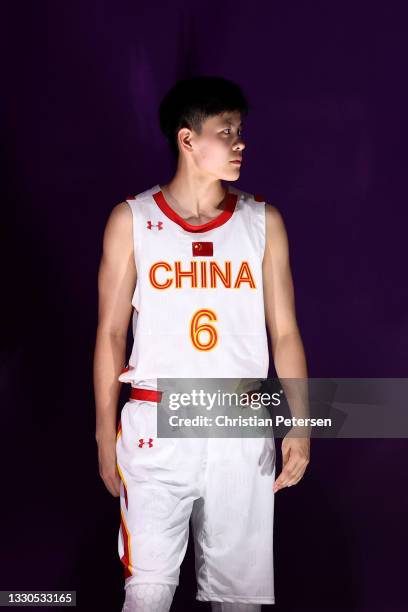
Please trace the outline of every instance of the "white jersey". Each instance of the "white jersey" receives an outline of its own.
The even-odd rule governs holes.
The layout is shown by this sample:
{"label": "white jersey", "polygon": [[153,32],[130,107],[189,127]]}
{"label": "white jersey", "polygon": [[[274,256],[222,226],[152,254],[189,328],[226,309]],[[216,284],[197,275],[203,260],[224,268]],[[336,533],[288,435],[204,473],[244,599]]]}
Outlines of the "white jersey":
{"label": "white jersey", "polygon": [[[275,442],[270,427],[263,437],[179,436],[176,428],[172,437],[158,436],[157,427],[160,404],[158,398],[142,392],[138,398],[131,395],[121,411],[116,447],[117,465],[121,480],[120,491],[121,524],[118,536],[118,550],[125,574],[126,602],[123,611],[132,605],[132,594],[155,590],[157,585],[177,585],[188,542],[190,518],[194,540],[197,601],[229,602],[235,610],[240,604],[274,604],[273,535],[275,460]],[[262,265],[265,243],[265,202],[230,186],[225,209],[213,220],[198,227],[187,223],[167,204],[157,185],[127,201],[133,213],[134,252],[137,271],[137,284],[132,298],[134,343],[129,365],[118,379],[139,388],[168,390],[167,383],[157,379],[173,379],[222,378],[227,386],[238,378],[252,386],[254,379],[267,378],[269,357],[264,311]],[[247,414],[247,410],[238,406],[235,410]]]}
{"label": "white jersey", "polygon": [[267,378],[269,358],[264,308],[262,266],[265,244],[265,202],[260,198],[228,185],[226,206],[222,213],[207,223],[198,226],[189,224],[176,213],[166,201],[159,184],[127,200],[132,211],[134,250],[137,278],[132,304],[134,308],[132,321],[134,342],[128,365],[119,376],[119,381],[130,383],[134,386],[157,389],[157,378]]}

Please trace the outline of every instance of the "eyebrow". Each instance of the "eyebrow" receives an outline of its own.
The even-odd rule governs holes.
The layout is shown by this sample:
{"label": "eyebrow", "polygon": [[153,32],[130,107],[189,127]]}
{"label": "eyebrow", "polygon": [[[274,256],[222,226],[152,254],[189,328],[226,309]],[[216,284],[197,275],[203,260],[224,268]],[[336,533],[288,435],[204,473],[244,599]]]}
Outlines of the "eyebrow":
{"label": "eyebrow", "polygon": [[[230,119],[228,118],[224,120],[224,123],[226,123],[230,125],[234,125],[234,122]],[[239,126],[243,127],[243,125],[244,125],[242,121],[241,121],[239,125]]]}

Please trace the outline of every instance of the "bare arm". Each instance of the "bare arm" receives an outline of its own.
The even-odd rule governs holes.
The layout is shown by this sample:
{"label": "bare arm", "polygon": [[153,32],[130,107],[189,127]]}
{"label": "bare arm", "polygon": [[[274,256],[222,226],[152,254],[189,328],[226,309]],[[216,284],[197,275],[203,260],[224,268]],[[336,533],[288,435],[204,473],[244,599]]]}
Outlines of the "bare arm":
{"label": "bare arm", "polygon": [[[290,264],[288,240],[287,234],[281,214],[274,206],[265,203],[266,225],[266,239],[263,266],[263,283],[266,321],[271,340],[274,363],[277,374],[282,383],[293,416],[304,417],[308,415],[307,380],[307,367],[304,349],[296,318],[294,290]],[[282,443],[282,450],[284,462],[284,469],[275,484],[275,490],[299,482],[309,461],[310,449],[309,437],[301,438],[297,432],[297,437],[285,437]]]}
{"label": "bare arm", "polygon": [[100,474],[109,490],[114,494],[118,493],[119,484],[114,453],[116,438],[116,422],[117,406],[121,383],[117,380],[125,361],[126,339],[132,308],[131,301],[136,282],[136,271],[133,252],[132,221],[132,211],[125,201],[114,207],[106,224],[103,241],[103,252],[98,273],[98,293],[99,297],[98,320],[94,358],[94,385],[96,412],[96,428],[95,435],[99,451]]}
{"label": "bare arm", "polygon": [[296,319],[294,290],[289,258],[289,252],[288,239],[282,216],[274,206],[266,204],[266,240],[263,264],[263,280],[265,307],[265,314],[268,330],[270,334],[275,368],[279,378],[307,378],[306,361],[302,342]]}

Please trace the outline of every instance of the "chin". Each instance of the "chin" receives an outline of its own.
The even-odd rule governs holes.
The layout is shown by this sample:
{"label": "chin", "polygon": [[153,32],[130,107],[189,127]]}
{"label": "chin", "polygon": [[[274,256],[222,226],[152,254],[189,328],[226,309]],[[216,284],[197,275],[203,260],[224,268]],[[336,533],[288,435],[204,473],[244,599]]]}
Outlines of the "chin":
{"label": "chin", "polygon": [[230,181],[235,181],[239,179],[240,175],[240,167],[237,166],[237,167],[232,170],[232,173],[231,170],[225,178],[225,180]]}

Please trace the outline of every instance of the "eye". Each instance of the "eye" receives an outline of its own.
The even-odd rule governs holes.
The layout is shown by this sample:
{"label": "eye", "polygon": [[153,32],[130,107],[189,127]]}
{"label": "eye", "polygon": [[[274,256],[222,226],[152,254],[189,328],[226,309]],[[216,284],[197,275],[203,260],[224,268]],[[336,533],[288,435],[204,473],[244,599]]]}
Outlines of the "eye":
{"label": "eye", "polygon": [[[225,128],[223,131],[224,133],[227,132],[229,133],[231,130],[231,128]],[[240,135],[242,135],[242,129],[238,129],[239,136]]]}

